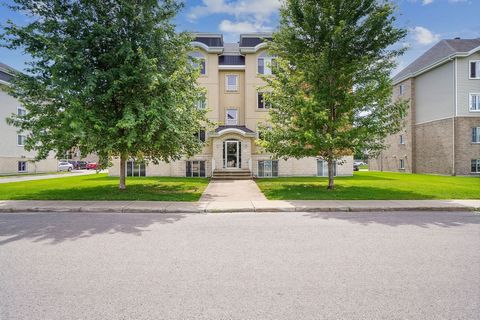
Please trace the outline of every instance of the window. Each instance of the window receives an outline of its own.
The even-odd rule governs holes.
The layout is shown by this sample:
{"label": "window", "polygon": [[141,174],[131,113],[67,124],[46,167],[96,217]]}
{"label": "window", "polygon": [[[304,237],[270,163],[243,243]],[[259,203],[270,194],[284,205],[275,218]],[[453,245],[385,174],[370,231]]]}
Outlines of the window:
{"label": "window", "polygon": [[226,125],[237,125],[238,123],[238,110],[236,109],[227,109],[226,114]]}
{"label": "window", "polygon": [[405,163],[404,159],[399,159],[399,169],[405,169]]}
{"label": "window", "polygon": [[270,108],[271,106],[269,102],[265,100],[264,93],[262,92],[258,92],[257,95],[257,108],[262,110]]}
{"label": "window", "polygon": [[20,116],[25,116],[26,114],[26,110],[24,108],[18,107],[17,110],[17,115]]}
{"label": "window", "polygon": [[[317,159],[317,176],[324,177],[328,177],[328,162],[322,159]],[[337,174],[337,164],[335,160],[334,165],[334,176],[338,175]]]}
{"label": "window", "polygon": [[470,69],[469,76],[470,74],[470,79],[480,79],[480,60],[476,60],[474,61],[470,61]]}
{"label": "window", "polygon": [[192,59],[192,65],[195,67],[200,69],[200,74],[202,75],[206,75],[206,61],[205,57],[202,53],[198,52],[194,52],[189,55]]}
{"label": "window", "polygon": [[260,54],[257,60],[257,70],[258,74],[269,75],[273,74],[271,66],[275,63],[275,58],[271,56],[269,56],[266,52],[262,52],[264,53]]}
{"label": "window", "polygon": [[480,143],[480,127],[473,127],[472,130],[472,143]]}
{"label": "window", "polygon": [[238,90],[238,75],[226,75],[226,91],[229,92],[237,92]]}
{"label": "window", "polygon": [[26,137],[23,135],[17,135],[17,145],[20,146],[24,146],[25,144]]}
{"label": "window", "polygon": [[200,129],[195,135],[195,137],[197,137],[199,141],[204,142],[206,141],[206,136],[205,131],[204,129]]}
{"label": "window", "polygon": [[18,161],[18,172],[26,172],[27,170],[27,162],[25,161]]}
{"label": "window", "polygon": [[205,177],[206,175],[205,165],[205,161],[186,161],[186,177]]}
{"label": "window", "polygon": [[469,106],[469,110],[475,112],[480,112],[480,93],[470,93],[469,98],[470,102]]}
{"label": "window", "polygon": [[205,98],[201,98],[198,100],[197,101],[196,105],[197,109],[205,109],[206,107],[206,103]]}
{"label": "window", "polygon": [[404,94],[404,91],[405,89],[403,84],[402,83],[399,87],[399,94],[402,95]]}
{"label": "window", "polygon": [[480,159],[472,159],[471,162],[471,172],[474,173],[480,173]]}
{"label": "window", "polygon": [[257,176],[260,177],[277,177],[278,175],[278,160],[261,160],[263,161],[258,161],[258,172]]}
{"label": "window", "polygon": [[404,136],[402,133],[399,137],[399,143],[403,145],[405,144],[405,141]]}
{"label": "window", "polygon": [[127,161],[126,166],[126,175],[129,176],[146,176],[146,167],[145,162],[141,161],[142,162],[131,161]]}

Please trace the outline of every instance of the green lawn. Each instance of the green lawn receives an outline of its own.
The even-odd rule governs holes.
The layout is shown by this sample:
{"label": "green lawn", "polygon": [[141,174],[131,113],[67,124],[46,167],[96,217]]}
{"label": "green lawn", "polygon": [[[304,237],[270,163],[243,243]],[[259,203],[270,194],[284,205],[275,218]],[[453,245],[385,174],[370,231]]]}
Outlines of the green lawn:
{"label": "green lawn", "polygon": [[45,175],[64,174],[73,174],[73,173],[66,171],[54,171],[56,172],[51,172],[33,173],[20,173],[8,174],[4,174],[0,175],[0,178],[13,178],[25,176],[38,176]]}
{"label": "green lawn", "polygon": [[0,184],[0,200],[144,200],[167,201],[197,201],[208,184],[208,179],[202,178],[151,177],[127,177],[127,189],[122,191],[118,189],[118,177],[108,177],[106,173],[80,176],[20,182]]}
{"label": "green lawn", "polygon": [[359,171],[354,173],[354,177],[335,177],[336,190],[326,190],[327,178],[307,177],[256,179],[259,187],[268,199],[275,200],[358,200],[375,199],[379,200],[436,199],[480,199],[480,177],[459,177],[378,172]]}

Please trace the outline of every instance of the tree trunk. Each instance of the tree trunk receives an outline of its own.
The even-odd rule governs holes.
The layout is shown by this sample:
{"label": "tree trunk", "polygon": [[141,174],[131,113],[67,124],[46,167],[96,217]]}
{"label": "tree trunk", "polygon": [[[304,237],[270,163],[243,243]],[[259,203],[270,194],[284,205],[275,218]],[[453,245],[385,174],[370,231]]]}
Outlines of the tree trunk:
{"label": "tree trunk", "polygon": [[120,174],[119,189],[121,190],[125,190],[126,188],[126,165],[127,155],[124,153],[122,153],[120,157]]}
{"label": "tree trunk", "polygon": [[329,190],[333,190],[334,188],[334,161],[330,160],[328,160],[328,185],[327,189]]}

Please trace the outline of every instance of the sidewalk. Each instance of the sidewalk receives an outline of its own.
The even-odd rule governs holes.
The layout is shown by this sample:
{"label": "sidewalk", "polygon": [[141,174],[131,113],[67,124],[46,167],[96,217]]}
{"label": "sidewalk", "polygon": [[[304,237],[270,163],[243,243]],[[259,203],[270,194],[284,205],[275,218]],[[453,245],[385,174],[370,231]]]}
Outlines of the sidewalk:
{"label": "sidewalk", "polygon": [[406,211],[480,211],[480,200],[347,200],[343,201],[327,200],[318,201],[314,200],[283,201],[277,200],[231,201],[226,202],[218,201],[178,202],[144,201],[36,201],[21,200],[17,201],[0,201],[0,212],[103,212],[126,213],[210,213],[235,212],[336,212]]}

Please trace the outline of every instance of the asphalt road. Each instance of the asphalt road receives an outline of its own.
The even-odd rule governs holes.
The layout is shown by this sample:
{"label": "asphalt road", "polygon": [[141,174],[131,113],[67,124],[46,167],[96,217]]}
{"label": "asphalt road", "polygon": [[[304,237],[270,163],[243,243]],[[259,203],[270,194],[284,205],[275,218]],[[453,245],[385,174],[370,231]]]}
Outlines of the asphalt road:
{"label": "asphalt road", "polygon": [[389,213],[309,213],[173,215],[147,214],[54,213],[0,214],[0,319],[295,319],[480,319],[480,214],[463,212],[398,212]]}

